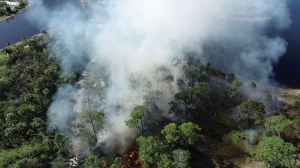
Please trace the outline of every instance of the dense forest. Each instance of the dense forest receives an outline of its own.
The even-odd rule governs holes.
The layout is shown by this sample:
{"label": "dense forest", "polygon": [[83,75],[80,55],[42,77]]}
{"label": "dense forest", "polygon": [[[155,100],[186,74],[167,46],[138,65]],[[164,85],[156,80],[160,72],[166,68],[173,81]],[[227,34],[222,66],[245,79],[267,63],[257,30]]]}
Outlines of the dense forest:
{"label": "dense forest", "polygon": [[[196,53],[184,50],[180,56],[172,59],[170,63],[154,65],[147,73],[137,72],[125,77],[130,84],[129,90],[139,101],[131,111],[130,117],[121,122],[134,132],[122,144],[118,136],[105,140],[102,135],[107,134],[107,120],[119,115],[127,108],[125,103],[121,104],[116,103],[114,107],[105,106],[108,100],[107,89],[112,87],[111,76],[113,70],[106,65],[95,62],[91,53],[72,53],[71,49],[55,39],[55,34],[48,33],[43,29],[43,35],[32,38],[23,35],[21,44],[8,46],[0,51],[0,120],[1,124],[0,145],[0,167],[6,168],[61,167],[112,168],[139,167],[177,168],[198,167],[294,167],[299,166],[300,137],[300,95],[295,90],[281,89],[256,82],[245,83],[237,79],[233,73],[225,73],[209,64],[201,61]],[[88,55],[83,61],[88,66],[79,66],[77,62],[65,55],[82,54]],[[109,116],[105,113],[106,109],[110,109]],[[116,119],[115,124],[120,126],[120,121]],[[181,75],[175,79],[175,72]],[[78,45],[87,45],[78,41]]]}

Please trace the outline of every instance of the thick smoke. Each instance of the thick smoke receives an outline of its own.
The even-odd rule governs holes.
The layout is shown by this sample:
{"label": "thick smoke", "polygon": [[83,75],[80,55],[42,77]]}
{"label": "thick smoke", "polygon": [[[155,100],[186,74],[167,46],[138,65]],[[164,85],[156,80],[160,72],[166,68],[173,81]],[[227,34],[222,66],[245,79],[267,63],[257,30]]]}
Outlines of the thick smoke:
{"label": "thick smoke", "polygon": [[[191,0],[187,1],[181,0],[120,0],[102,1],[102,5],[91,8],[82,6],[70,1],[65,1],[51,10],[45,6],[41,0],[31,0],[32,5],[28,17],[34,24],[38,24],[50,30],[66,30],[56,38],[65,44],[73,54],[66,54],[65,60],[77,61],[79,66],[86,66],[83,62],[84,54],[87,50],[92,51],[90,58],[94,58],[95,63],[104,64],[109,67],[111,85],[107,91],[105,105],[101,109],[106,113],[107,137],[117,136],[125,144],[125,140],[133,131],[126,127],[124,121],[128,119],[133,107],[142,103],[141,99],[138,94],[133,94],[130,89],[129,77],[131,73],[140,72],[147,76],[152,82],[152,88],[156,89],[156,81],[149,72],[155,64],[170,64],[170,58],[179,55],[182,48],[195,52],[200,56],[203,63],[209,62],[216,67],[227,73],[235,73],[237,78],[245,82],[256,81],[267,83],[271,82],[272,72],[272,64],[276,64],[286,50],[287,42],[279,36],[271,36],[267,33],[270,28],[280,30],[287,28],[291,22],[286,0]],[[165,89],[165,100],[166,104],[161,106],[167,116],[168,103],[172,99],[171,90]],[[60,104],[56,102],[56,97],[50,109],[50,113],[60,112],[51,110],[60,108]],[[123,107],[122,111],[115,115],[115,104]],[[79,40],[85,45],[78,46]],[[182,75],[177,72],[175,78]],[[175,91],[177,86],[172,84]]]}

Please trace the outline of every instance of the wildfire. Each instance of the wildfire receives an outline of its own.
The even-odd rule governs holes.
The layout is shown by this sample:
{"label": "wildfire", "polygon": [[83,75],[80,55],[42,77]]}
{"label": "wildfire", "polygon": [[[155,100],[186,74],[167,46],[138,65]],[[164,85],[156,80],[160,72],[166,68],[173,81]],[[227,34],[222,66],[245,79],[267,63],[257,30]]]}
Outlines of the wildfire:
{"label": "wildfire", "polygon": [[107,165],[107,161],[105,161],[102,157],[102,160],[103,164],[106,168],[108,164]]}
{"label": "wildfire", "polygon": [[141,168],[143,165],[143,163],[139,161],[138,156],[138,152],[136,151],[131,151],[133,152],[129,152],[129,154],[127,154],[123,155],[123,166],[122,164],[121,168],[130,168],[134,167],[137,168]]}
{"label": "wildfire", "polygon": [[134,159],[132,158],[136,155],[135,154],[139,153],[137,151],[134,151],[130,152],[130,158],[131,158]]}

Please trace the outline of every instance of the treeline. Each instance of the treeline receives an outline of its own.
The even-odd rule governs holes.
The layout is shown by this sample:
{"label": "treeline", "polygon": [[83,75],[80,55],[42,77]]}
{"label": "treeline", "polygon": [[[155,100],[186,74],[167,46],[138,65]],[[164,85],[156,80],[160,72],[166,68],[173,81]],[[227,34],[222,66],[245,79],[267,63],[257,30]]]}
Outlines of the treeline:
{"label": "treeline", "polygon": [[[153,75],[137,73],[130,75],[128,79],[131,85],[131,90],[136,92],[144,101],[143,105],[136,106],[130,114],[131,118],[125,122],[130,129],[139,129],[141,135],[124,156],[112,157],[118,153],[112,150],[106,150],[107,153],[96,153],[91,150],[92,154],[86,161],[83,167],[160,167],[164,168],[171,167],[200,167],[204,166],[213,167],[217,165],[222,166],[227,163],[222,159],[226,157],[243,156],[244,160],[262,162],[266,166],[281,166],[290,167],[296,165],[297,156],[296,151],[299,139],[299,116],[292,119],[287,118],[282,108],[287,105],[283,102],[278,101],[277,96],[280,96],[276,87],[267,87],[251,82],[246,85],[241,81],[237,80],[233,73],[226,74],[220,70],[212,68],[209,63],[202,64],[195,53],[185,53],[184,57],[177,59],[167,65],[155,65],[149,73]],[[102,73],[102,77],[85,80],[81,86],[91,93],[101,93],[99,100],[105,101],[105,89],[110,84],[98,86],[94,84],[104,82],[108,74]],[[163,111],[160,107],[165,92],[171,91],[173,82],[181,89],[175,94],[173,100],[168,104],[172,106],[168,112],[175,114],[173,121],[162,115]],[[94,139],[93,143],[89,141],[90,148],[96,145],[97,135],[94,127],[90,131],[83,125],[84,130],[90,132],[89,137],[85,134],[81,134],[82,138],[89,140]],[[102,125],[104,116],[102,112],[94,110],[94,121],[90,118],[88,123]],[[84,116],[92,110],[101,108],[101,103],[91,105],[92,101],[98,101],[87,95],[88,102]],[[178,68],[182,70],[182,76],[174,80],[173,68]],[[150,81],[148,76],[152,76],[157,81],[153,85]],[[122,105],[116,105],[116,111],[122,111]],[[119,148],[113,145],[106,148]],[[297,108],[297,100],[293,108]],[[100,115],[97,120],[96,115]]]}
{"label": "treeline", "polygon": [[[107,106],[107,92],[112,84],[110,78],[112,69],[108,69],[107,65],[99,64],[90,60],[88,56],[92,50],[87,46],[88,42],[80,41],[73,46],[69,47],[55,40],[55,35],[50,35],[43,29],[44,36],[31,39],[27,36],[23,36],[21,45],[7,47],[0,51],[0,119],[1,124],[0,145],[0,167],[66,167],[67,160],[73,156],[70,139],[79,137],[82,145],[87,147],[89,155],[81,155],[80,161],[72,166],[92,168],[149,167],[169,168],[176,167],[212,167],[228,165],[228,159],[240,156],[245,165],[253,161],[258,161],[268,167],[291,167],[297,165],[300,137],[300,116],[291,116],[287,114],[291,110],[299,110],[300,96],[284,95],[295,102],[291,105],[278,100],[279,93],[275,87],[267,87],[255,82],[245,83],[237,79],[233,73],[226,73],[218,69],[213,68],[209,63],[202,63],[198,55],[192,52],[183,52],[183,56],[174,59],[168,63],[152,66],[146,75],[139,72],[125,76],[130,85],[128,91],[134,95],[133,99],[143,100],[143,102],[132,109],[130,116],[123,124],[138,132],[133,142],[128,142],[128,148],[125,152],[120,153],[122,147],[117,138],[99,145],[98,135],[106,126],[106,117],[105,112],[108,107],[112,115],[118,115],[128,110],[124,102],[113,102],[111,106]],[[49,105],[55,101],[68,106],[69,112],[73,113],[73,108],[77,100],[82,101],[77,110],[81,113],[62,124],[68,127],[61,130],[55,122],[61,121],[60,116],[49,113]],[[58,86],[63,83],[67,83],[72,86],[76,85],[77,99],[70,99],[67,91],[57,91]],[[65,109],[56,108],[56,114],[63,113]],[[81,52],[73,48],[87,48]],[[179,70],[179,74],[174,75],[175,69]],[[168,111],[164,111],[166,106],[170,107]],[[88,55],[85,57],[77,57],[80,55]],[[82,80],[78,81],[82,73]]]}
{"label": "treeline", "polygon": [[0,147],[1,151],[0,158],[0,167],[51,167],[50,162],[58,156],[59,151],[58,144],[59,139],[55,140],[54,136],[45,135],[48,121],[47,114],[48,108],[52,101],[52,96],[56,91],[59,85],[66,82],[71,83],[76,80],[76,75],[63,75],[53,55],[48,52],[47,46],[57,43],[54,39],[44,31],[45,35],[39,37],[31,38],[27,36],[22,36],[22,43],[16,46],[12,46],[5,48],[0,51],[0,121],[1,125],[0,142]]}

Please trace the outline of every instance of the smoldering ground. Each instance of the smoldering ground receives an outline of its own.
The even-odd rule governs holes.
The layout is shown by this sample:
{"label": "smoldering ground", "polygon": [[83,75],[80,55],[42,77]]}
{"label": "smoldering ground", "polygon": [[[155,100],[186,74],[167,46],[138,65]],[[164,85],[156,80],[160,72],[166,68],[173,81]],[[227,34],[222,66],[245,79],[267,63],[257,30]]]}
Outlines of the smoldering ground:
{"label": "smoldering ground", "polygon": [[[285,53],[287,42],[279,36],[267,36],[267,30],[271,27],[282,30],[288,27],[291,22],[287,6],[288,0],[213,0],[206,0],[202,1],[194,0],[187,1],[179,0],[167,0],[163,1],[155,0],[148,1],[144,0],[122,0],[101,1],[103,8],[92,8],[75,5],[66,1],[52,9],[46,8],[41,0],[31,0],[32,7],[27,16],[34,24],[38,24],[51,30],[56,29],[56,34],[55,38],[69,48],[69,52],[64,54],[64,59],[78,62],[78,66],[86,67],[90,63],[82,61],[86,58],[94,59],[95,63],[105,64],[110,73],[109,78],[109,87],[105,92],[105,99],[102,107],[98,108],[105,113],[106,138],[117,137],[122,143],[122,147],[126,146],[126,139],[136,132],[127,128],[124,121],[129,119],[129,115],[133,108],[143,102],[138,92],[132,92],[129,79],[130,74],[137,72],[143,73],[152,83],[152,89],[156,90],[156,80],[150,72],[154,64],[169,65],[172,57],[180,55],[178,53],[183,47],[190,51],[196,52],[203,63],[209,62],[214,66],[227,73],[235,73],[237,78],[245,82],[252,81],[258,81],[264,83],[272,83],[272,64],[276,64],[281,56]],[[165,86],[164,104],[160,105],[166,115],[168,104],[173,96],[169,87]],[[48,113],[60,113],[60,110],[51,111],[51,109],[59,109],[61,106],[54,97]],[[116,104],[122,106],[122,110],[115,115]],[[173,70],[175,79],[182,75]],[[174,93],[177,89],[176,84],[172,83]],[[61,65],[64,71],[68,61]],[[51,50],[55,53],[59,50]],[[143,91],[142,87],[139,92]]]}

